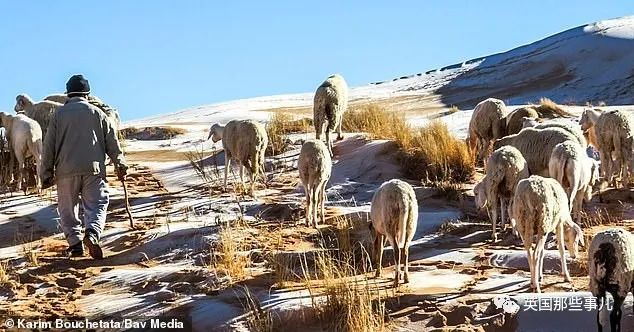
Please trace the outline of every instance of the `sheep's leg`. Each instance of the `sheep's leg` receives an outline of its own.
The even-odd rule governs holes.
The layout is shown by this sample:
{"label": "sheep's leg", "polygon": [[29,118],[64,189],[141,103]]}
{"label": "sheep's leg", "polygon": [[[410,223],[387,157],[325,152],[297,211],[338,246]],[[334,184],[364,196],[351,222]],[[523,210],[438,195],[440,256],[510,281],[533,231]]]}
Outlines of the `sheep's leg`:
{"label": "sheep's leg", "polygon": [[250,176],[251,184],[250,189],[251,195],[254,199],[255,197],[255,186],[257,174],[257,168],[255,171],[251,171]]}
{"label": "sheep's leg", "polygon": [[326,141],[328,149],[329,152],[331,157],[333,157],[332,144],[330,137],[330,131],[327,129],[326,128],[325,135]]}
{"label": "sheep's leg", "polygon": [[535,253],[533,248],[532,248],[530,244],[525,244],[525,248],[527,253],[527,259],[529,267],[530,275],[530,285],[531,289],[535,289],[535,284],[534,275],[536,267],[534,265],[534,260],[535,262],[534,255]]}
{"label": "sheep's leg", "polygon": [[305,185],[304,189],[305,191],[306,203],[305,214],[306,222],[306,226],[309,226],[311,221],[310,218],[312,212],[311,209],[311,190],[310,185]]}
{"label": "sheep's leg", "polygon": [[326,197],[325,193],[326,181],[324,181],[321,185],[319,190],[320,196],[319,203],[320,201],[320,219],[322,224],[325,224],[325,201]]}
{"label": "sheep's leg", "polygon": [[[597,328],[598,332],[602,332],[603,331],[603,327],[601,323],[600,318],[601,310],[597,310],[597,314],[596,318]],[[603,308],[604,304],[603,303],[605,298],[604,296],[602,297],[597,297],[597,304],[600,304],[599,308]]]}
{"label": "sheep's leg", "polygon": [[625,298],[618,296],[615,291],[610,293],[613,295],[614,302],[612,311],[610,314],[610,323],[612,332],[617,332],[621,331],[621,324],[622,312],[621,307],[623,303]]}
{"label": "sheep's leg", "polygon": [[491,206],[491,212],[492,232],[492,238],[493,242],[497,242],[497,224],[498,208],[500,205],[499,199],[496,197],[492,203]]}
{"label": "sheep's leg", "polygon": [[566,262],[564,242],[564,226],[562,221],[559,226],[557,230],[557,239],[559,251],[561,257],[562,273],[564,276],[564,280],[567,282],[571,282],[571,278],[568,271]]}
{"label": "sheep's leg", "polygon": [[537,293],[541,293],[540,282],[540,277],[542,276],[543,264],[544,249],[546,240],[546,233],[540,237],[538,241],[535,249],[538,254],[534,256],[535,260],[535,264],[536,290]]}
{"label": "sheep's leg", "polygon": [[313,184],[310,188],[310,204],[312,207],[311,214],[311,218],[313,222],[313,227],[317,228],[317,217],[318,213],[317,209],[319,208],[319,185],[320,184],[316,185]]}
{"label": "sheep's leg", "polygon": [[400,269],[401,257],[401,250],[398,242],[397,242],[395,237],[391,236],[389,239],[393,249],[395,270],[394,283],[394,288],[398,287],[399,282],[401,273]]}
{"label": "sheep's leg", "polygon": [[538,261],[537,276],[538,283],[541,284],[542,281],[543,283],[543,262],[545,255],[545,248],[543,247],[538,251],[539,255],[537,257]]}
{"label": "sheep's leg", "polygon": [[385,238],[383,234],[377,234],[375,239],[374,248],[375,252],[375,256],[377,259],[377,265],[375,275],[376,278],[380,278],[382,273],[382,261],[383,253]]}
{"label": "sheep's leg", "polygon": [[229,170],[230,164],[230,159],[228,155],[226,153],[225,156],[225,160],[224,179],[224,191],[227,192],[227,178]]}
{"label": "sheep's leg", "polygon": [[341,140],[343,139],[342,130],[342,116],[343,115],[339,116],[339,122],[337,128],[337,140]]}
{"label": "sheep's leg", "polygon": [[16,152],[16,156],[18,168],[17,181],[17,191],[20,191],[22,188],[22,184],[24,175],[26,171],[26,164],[24,156],[20,156],[17,149]]}
{"label": "sheep's leg", "polygon": [[409,283],[409,243],[406,243],[403,248],[402,251],[403,251],[402,256],[404,260],[404,278],[403,276],[404,283]]}
{"label": "sheep's leg", "polygon": [[246,189],[246,187],[244,181],[244,167],[240,162],[239,167],[240,185],[241,186],[240,191],[240,192],[244,194],[244,192]]}

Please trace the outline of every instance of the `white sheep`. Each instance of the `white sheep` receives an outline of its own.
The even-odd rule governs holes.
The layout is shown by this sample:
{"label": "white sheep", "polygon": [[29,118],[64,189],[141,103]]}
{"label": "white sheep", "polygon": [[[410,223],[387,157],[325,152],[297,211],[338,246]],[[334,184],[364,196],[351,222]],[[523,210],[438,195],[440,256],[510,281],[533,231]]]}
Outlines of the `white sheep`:
{"label": "white sheep", "polygon": [[121,121],[119,113],[117,109],[105,103],[99,98],[93,95],[88,95],[87,98],[88,102],[94,106],[95,106],[105,113],[109,121],[112,125],[116,133],[118,133],[120,129],[121,125]]}
{"label": "white sheep", "polygon": [[251,120],[231,120],[224,127],[219,124],[214,124],[210,129],[208,140],[210,137],[214,143],[221,140],[225,154],[224,187],[225,191],[227,190],[227,176],[229,169],[232,160],[240,166],[240,178],[243,189],[244,187],[243,171],[246,166],[251,175],[251,185],[250,192],[252,196],[254,195],[255,183],[256,178],[261,170],[264,177],[264,155],[268,142],[268,138],[264,125]]}
{"label": "white sheep", "polygon": [[331,175],[332,167],[332,161],[326,145],[320,140],[308,140],[302,146],[298,161],[298,166],[299,176],[304,188],[306,199],[306,225],[312,223],[314,227],[317,227],[317,219],[319,213],[319,218],[322,224],[325,223],[325,187]]}
{"label": "white sheep", "polygon": [[545,129],[527,128],[523,129],[517,134],[506,136],[500,139],[496,140],[493,146],[494,151],[505,145],[510,145],[518,149],[526,160],[528,165],[530,175],[536,175],[549,176],[549,162],[552,151],[556,145],[568,140],[576,142],[578,141],[575,135],[564,129],[554,127]]}
{"label": "white sheep", "polygon": [[370,213],[371,221],[370,227],[373,238],[373,261],[377,264],[376,277],[381,277],[382,259],[384,242],[386,236],[393,249],[395,268],[394,287],[398,286],[401,274],[401,262],[404,262],[404,275],[403,279],[405,283],[409,282],[408,262],[409,258],[409,246],[416,230],[418,217],[418,204],[413,188],[407,183],[397,179],[394,179],[383,183],[373,196]]}
{"label": "white sheep", "polygon": [[528,178],[519,181],[510,207],[512,225],[520,236],[527,252],[531,278],[531,287],[540,292],[540,283],[543,273],[543,263],[545,244],[548,233],[554,232],[556,234],[561,260],[562,271],[566,282],[571,280],[567,268],[564,247],[564,237],[572,259],[578,255],[578,245],[584,245],[583,232],[579,226],[573,222],[568,206],[566,194],[560,184],[554,179],[533,175]]}
{"label": "white sheep", "polygon": [[588,144],[583,132],[577,124],[569,121],[565,122],[559,121],[552,121],[554,122],[539,123],[533,128],[537,129],[556,128],[560,128],[565,130],[573,134],[578,144],[585,149]]}
{"label": "white sheep", "polygon": [[[620,331],[621,311],[621,307],[629,291],[634,293],[634,235],[623,229],[619,228],[613,228],[597,233],[592,239],[588,253],[588,261],[589,289],[593,295],[605,304],[606,298],[606,291],[610,293],[614,300],[613,310],[610,314],[610,323],[612,331]],[[599,332],[602,328],[599,318],[600,311],[597,311],[597,321]]]}
{"label": "white sheep", "polygon": [[598,145],[596,131],[594,126],[598,119],[601,115],[602,111],[598,109],[585,109],[583,112],[579,122],[581,128],[587,135],[589,144],[598,149]]}
{"label": "white sheep", "polygon": [[18,164],[17,190],[21,190],[23,177],[27,174],[27,167],[26,163],[27,157],[31,156],[35,159],[37,174],[37,189],[41,187],[40,183],[41,167],[42,139],[42,132],[38,123],[24,114],[12,115],[0,112],[0,125],[5,128],[7,137],[11,148]]}
{"label": "white sheep", "polygon": [[[594,123],[594,130],[601,161],[601,175],[609,182],[614,182],[614,186],[617,187],[617,178],[621,176],[621,181],[624,188],[628,183],[631,175],[630,164],[632,161],[632,152],[634,148],[634,121],[629,115],[624,112],[618,111],[607,111],[601,113]],[[588,128],[596,116],[596,111],[587,110],[582,114],[583,121],[583,127]]]}
{"label": "white sheep", "polygon": [[529,176],[528,167],[526,161],[519,150],[511,146],[505,146],[495,150],[489,158],[487,164],[485,177],[476,185],[474,189],[476,205],[480,210],[488,206],[489,215],[492,222],[492,237],[494,242],[498,240],[496,230],[498,213],[501,215],[501,225],[503,226],[506,219],[505,215],[509,201],[513,196],[518,181]]}
{"label": "white sheep", "polygon": [[567,141],[556,145],[551,154],[549,165],[549,175],[558,181],[567,192],[569,199],[569,208],[573,215],[575,220],[579,220],[579,215],[582,209],[582,201],[591,201],[593,187],[599,179],[598,168],[596,161],[586,155],[585,151],[578,143],[571,141]]}
{"label": "white sheep", "polygon": [[523,127],[525,119],[531,119],[536,122],[539,117],[539,113],[532,107],[522,107],[516,109],[512,111],[505,117],[506,123],[506,130],[505,135],[510,135],[518,133]]}
{"label": "white sheep", "polygon": [[45,137],[49,121],[52,115],[63,104],[52,101],[46,100],[34,102],[32,98],[26,94],[19,94],[16,98],[16,104],[14,108],[16,113],[24,113],[28,117],[36,121],[40,126],[42,133],[42,137]]}
{"label": "white sheep", "polygon": [[506,119],[507,111],[504,102],[498,99],[493,98],[489,98],[479,103],[478,103],[474,109],[469,125],[468,134],[466,141],[472,153],[477,155],[477,159],[486,162],[486,154],[488,153],[492,140],[498,139],[505,136],[506,126]]}
{"label": "white sheep", "polygon": [[337,130],[337,140],[343,139],[341,125],[342,127],[342,118],[344,113],[347,109],[348,103],[348,88],[347,84],[342,76],[338,74],[334,74],[329,77],[317,88],[314,98],[314,123],[316,134],[316,139],[321,139],[321,135],[325,132],[325,137],[329,153],[331,157],[333,156],[332,147],[332,143],[330,139],[330,132]]}
{"label": "white sheep", "polygon": [[47,96],[43,99],[46,100],[51,101],[59,103],[64,104],[68,101],[69,97],[67,95],[63,94],[52,94]]}

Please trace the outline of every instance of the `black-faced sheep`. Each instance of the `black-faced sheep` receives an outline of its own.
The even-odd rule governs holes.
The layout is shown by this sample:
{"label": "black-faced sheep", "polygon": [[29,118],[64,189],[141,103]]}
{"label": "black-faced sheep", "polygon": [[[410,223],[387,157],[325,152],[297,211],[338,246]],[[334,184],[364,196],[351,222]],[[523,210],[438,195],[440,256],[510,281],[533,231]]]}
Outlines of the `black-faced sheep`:
{"label": "black-faced sheep", "polygon": [[335,74],[327,78],[318,88],[315,93],[314,100],[314,123],[316,134],[316,139],[321,139],[321,135],[325,132],[326,143],[331,157],[333,156],[332,147],[332,143],[330,137],[330,132],[337,130],[337,140],[343,139],[341,125],[342,127],[342,118],[344,113],[347,109],[348,103],[348,86],[344,79],[341,75]]}
{"label": "black-faced sheep", "polygon": [[531,278],[531,287],[540,293],[540,280],[542,276],[545,244],[548,233],[555,233],[561,258],[562,271],[566,282],[571,280],[567,269],[564,246],[564,237],[572,258],[578,256],[578,245],[584,245],[583,232],[579,226],[573,222],[568,206],[568,200],[565,192],[559,183],[554,179],[533,175],[528,178],[519,181],[510,207],[511,215],[511,222],[514,228],[520,236],[527,252]]}
{"label": "black-faced sheep", "polygon": [[314,227],[317,227],[318,214],[322,224],[325,223],[325,188],[331,174],[332,168],[332,161],[326,145],[320,140],[308,140],[302,146],[298,161],[298,166],[299,176],[304,188],[306,199],[306,225],[312,223]]}
{"label": "black-faced sheep", "polygon": [[501,215],[501,225],[504,226],[508,203],[513,196],[518,181],[529,176],[528,167],[526,161],[519,150],[511,146],[504,146],[499,149],[494,151],[487,162],[486,173],[485,177],[478,183],[474,189],[477,207],[480,209],[488,207],[489,215],[492,222],[492,237],[494,242],[497,241],[496,225],[497,227],[498,214]]}
{"label": "black-faced sheep", "polygon": [[397,287],[401,277],[401,262],[404,262],[404,282],[409,283],[408,261],[409,257],[409,246],[417,227],[418,211],[418,205],[413,188],[407,183],[397,179],[393,179],[382,184],[373,196],[370,215],[371,221],[370,227],[373,238],[373,261],[376,265],[376,276],[380,278],[384,241],[386,236],[392,247],[394,254],[395,271],[394,286]]}
{"label": "black-faced sheep", "polygon": [[[592,239],[588,253],[589,289],[594,296],[598,298],[605,304],[607,291],[611,294],[614,300],[613,310],[610,314],[610,319],[611,331],[620,331],[621,311],[621,307],[629,291],[634,293],[634,235],[623,229],[617,228],[613,228],[597,233]],[[600,311],[597,311],[597,318],[598,330],[602,332],[602,326],[599,319]]]}
{"label": "black-faced sheep", "polygon": [[506,122],[505,118],[507,114],[506,106],[503,101],[493,98],[489,98],[479,103],[478,103],[474,109],[469,125],[468,134],[466,141],[472,153],[475,153],[478,161],[486,162],[486,156],[489,151],[491,141],[505,136],[506,126]]}
{"label": "black-faced sheep", "polygon": [[223,148],[225,152],[224,189],[227,190],[227,176],[229,169],[232,160],[240,166],[240,178],[243,189],[244,185],[243,171],[246,166],[251,175],[251,184],[250,193],[254,196],[255,182],[260,170],[264,176],[264,155],[268,142],[268,137],[265,129],[263,125],[254,121],[248,120],[231,120],[224,127],[219,124],[214,124],[210,129],[208,140],[210,137],[214,143],[222,139]]}

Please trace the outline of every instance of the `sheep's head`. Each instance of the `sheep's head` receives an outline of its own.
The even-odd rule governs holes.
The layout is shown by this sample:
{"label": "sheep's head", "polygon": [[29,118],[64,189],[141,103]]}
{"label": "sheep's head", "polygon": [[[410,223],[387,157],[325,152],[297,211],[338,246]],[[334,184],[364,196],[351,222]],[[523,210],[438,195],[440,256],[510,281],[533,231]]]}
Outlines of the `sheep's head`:
{"label": "sheep's head", "polygon": [[575,259],[579,253],[579,246],[585,246],[583,230],[576,224],[571,219],[569,223],[565,223],[564,227],[565,237],[566,246],[570,254],[571,258]]}
{"label": "sheep's head", "polygon": [[579,122],[580,125],[582,130],[585,131],[589,130],[594,124],[593,122],[592,115],[597,111],[595,111],[591,109],[585,109],[583,112]]}
{"label": "sheep's head", "polygon": [[212,125],[209,131],[209,134],[207,139],[211,138],[214,143],[217,142],[223,138],[223,129],[224,129],[221,125],[217,124],[213,124],[215,125]]}
{"label": "sheep's head", "polygon": [[476,207],[480,210],[484,209],[485,208],[487,204],[487,200],[485,187],[484,182],[486,178],[486,176],[482,181],[476,184],[473,190],[474,190]]}
{"label": "sheep's head", "polygon": [[522,128],[522,129],[526,128],[533,127],[537,126],[539,122],[538,123],[537,119],[530,117],[523,117]]}
{"label": "sheep's head", "polygon": [[33,104],[32,100],[28,95],[24,94],[20,94],[16,96],[16,104],[13,110],[17,113],[24,111],[26,107],[27,107]]}

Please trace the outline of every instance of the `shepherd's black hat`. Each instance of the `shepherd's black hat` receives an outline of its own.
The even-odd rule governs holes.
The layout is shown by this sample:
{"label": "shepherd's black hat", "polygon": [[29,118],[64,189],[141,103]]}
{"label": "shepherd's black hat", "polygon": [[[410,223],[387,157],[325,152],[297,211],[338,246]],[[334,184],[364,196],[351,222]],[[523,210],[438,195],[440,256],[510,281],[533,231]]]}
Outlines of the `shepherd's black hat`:
{"label": "shepherd's black hat", "polygon": [[78,75],[74,75],[70,78],[66,84],[66,95],[75,94],[90,94],[90,86],[88,80],[83,77],[83,75],[79,74]]}

